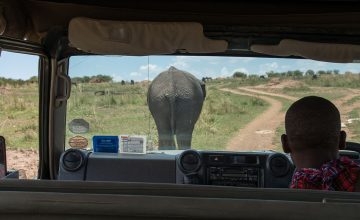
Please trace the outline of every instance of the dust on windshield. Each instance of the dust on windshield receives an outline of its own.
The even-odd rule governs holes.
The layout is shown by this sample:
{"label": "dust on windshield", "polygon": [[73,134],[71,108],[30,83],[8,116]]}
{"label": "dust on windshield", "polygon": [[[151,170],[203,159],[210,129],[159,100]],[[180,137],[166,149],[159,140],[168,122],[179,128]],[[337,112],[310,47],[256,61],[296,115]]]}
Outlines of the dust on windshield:
{"label": "dust on windshield", "polygon": [[94,136],[117,136],[121,138],[137,137],[144,141],[143,146],[146,151],[188,149],[241,151],[256,150],[272,150],[281,151],[280,136],[284,131],[284,114],[291,103],[304,96],[315,95],[329,99],[340,109],[342,120],[342,127],[348,134],[348,140],[360,142],[360,69],[359,64],[339,64],[296,59],[262,58],[173,56],[150,56],[142,57],[120,56],[77,56],[70,59],[69,74],[72,80],[72,92],[67,104],[67,115],[66,146],[92,148]]}

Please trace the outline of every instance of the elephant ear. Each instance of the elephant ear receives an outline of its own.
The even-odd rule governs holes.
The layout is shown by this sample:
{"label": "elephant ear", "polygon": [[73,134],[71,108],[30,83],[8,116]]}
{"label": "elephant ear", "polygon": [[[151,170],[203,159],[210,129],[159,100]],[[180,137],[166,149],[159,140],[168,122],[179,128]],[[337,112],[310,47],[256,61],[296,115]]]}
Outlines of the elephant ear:
{"label": "elephant ear", "polygon": [[204,82],[202,81],[200,81],[200,84],[202,89],[204,100],[206,97],[206,86]]}

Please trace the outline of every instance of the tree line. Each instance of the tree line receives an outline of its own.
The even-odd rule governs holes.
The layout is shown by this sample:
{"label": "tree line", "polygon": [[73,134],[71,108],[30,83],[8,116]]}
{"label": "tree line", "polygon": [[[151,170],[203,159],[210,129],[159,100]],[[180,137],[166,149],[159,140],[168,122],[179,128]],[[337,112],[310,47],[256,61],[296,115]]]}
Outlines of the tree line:
{"label": "tree line", "polygon": [[92,77],[87,76],[79,77],[74,77],[71,79],[73,83],[98,83],[107,82],[111,82],[113,81],[113,77],[106,75],[98,74],[100,75],[90,76]]}
{"label": "tree line", "polygon": [[37,76],[33,76],[26,80],[18,79],[14,79],[2,77],[0,77],[0,86],[4,86],[8,85],[13,86],[18,86],[35,83],[38,83],[38,78]]}
{"label": "tree line", "polygon": [[[304,72],[299,70],[288,71],[282,72],[271,71],[264,73],[269,77],[296,77],[309,76],[313,76],[318,75],[316,76],[325,75],[336,75],[340,74],[340,71],[335,69],[336,70],[320,70],[315,72],[315,71],[310,69]],[[259,77],[261,76],[255,75],[249,75],[243,72],[236,71],[233,75],[234,78],[240,78],[255,77],[255,76]],[[350,73],[351,75],[351,72],[345,72],[345,74]]]}

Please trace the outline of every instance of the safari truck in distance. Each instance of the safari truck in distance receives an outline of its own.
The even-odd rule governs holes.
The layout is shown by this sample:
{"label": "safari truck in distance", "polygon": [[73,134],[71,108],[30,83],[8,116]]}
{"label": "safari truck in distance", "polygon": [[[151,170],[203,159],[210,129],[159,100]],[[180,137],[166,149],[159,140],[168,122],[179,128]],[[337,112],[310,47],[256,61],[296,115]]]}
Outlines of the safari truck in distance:
{"label": "safari truck in distance", "polygon": [[301,97],[313,94],[328,98],[341,108],[343,127],[349,135],[346,149],[339,153],[360,161],[359,89],[360,83],[360,1],[322,1],[285,3],[228,0],[205,2],[200,0],[167,2],[159,0],[148,1],[42,0],[0,0],[0,137],[0,170],[0,219],[296,219],[360,219],[360,193],[288,189],[295,168],[290,154],[282,153],[279,136],[284,132],[283,125],[284,109]]}

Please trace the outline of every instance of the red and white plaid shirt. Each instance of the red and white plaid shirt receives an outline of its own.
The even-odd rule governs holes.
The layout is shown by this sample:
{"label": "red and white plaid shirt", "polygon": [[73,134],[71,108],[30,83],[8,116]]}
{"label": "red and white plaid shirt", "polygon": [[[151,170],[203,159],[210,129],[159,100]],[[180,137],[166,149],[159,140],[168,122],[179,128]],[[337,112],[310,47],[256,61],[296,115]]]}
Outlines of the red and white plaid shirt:
{"label": "red and white plaid shirt", "polygon": [[355,185],[358,179],[360,172],[360,166],[352,160],[347,157],[340,157],[339,159],[333,160],[326,163],[322,165],[320,169],[308,168],[304,168],[296,170],[293,176],[290,188],[303,189],[328,190],[337,191],[342,191],[355,192]]}

